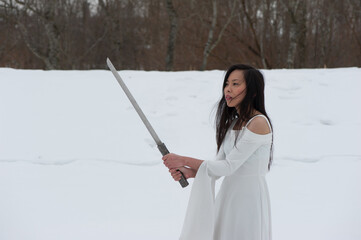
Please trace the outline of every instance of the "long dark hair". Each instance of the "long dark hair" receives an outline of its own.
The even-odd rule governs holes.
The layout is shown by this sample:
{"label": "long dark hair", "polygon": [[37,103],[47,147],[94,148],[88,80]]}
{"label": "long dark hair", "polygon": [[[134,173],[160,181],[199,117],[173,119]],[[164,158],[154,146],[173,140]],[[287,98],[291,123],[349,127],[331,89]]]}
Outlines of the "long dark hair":
{"label": "long dark hair", "polygon": [[[271,145],[270,158],[268,168],[269,169],[272,162],[273,156],[273,128],[270,120],[267,114],[265,109],[264,98],[264,85],[265,87],[264,79],[262,73],[258,70],[250,66],[242,64],[237,64],[230,67],[227,71],[225,75],[222,90],[222,97],[219,102],[218,105],[215,122],[216,126],[216,130],[217,152],[218,152],[229,128],[234,119],[239,118],[234,125],[235,129],[239,129],[253,117],[253,110],[256,110],[266,116],[269,121],[271,126],[272,136],[272,141]],[[234,70],[242,70],[246,84],[246,94],[239,106],[240,114],[238,114],[235,107],[228,107],[225,99],[224,90],[227,81],[230,75]],[[237,130],[236,141],[239,134]]]}

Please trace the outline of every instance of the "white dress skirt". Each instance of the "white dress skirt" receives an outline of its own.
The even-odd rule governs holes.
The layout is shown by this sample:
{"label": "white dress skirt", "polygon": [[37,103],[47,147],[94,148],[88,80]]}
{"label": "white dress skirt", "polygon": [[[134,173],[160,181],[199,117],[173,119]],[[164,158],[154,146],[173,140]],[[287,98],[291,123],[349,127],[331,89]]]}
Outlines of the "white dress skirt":
{"label": "white dress skirt", "polygon": [[[265,177],[268,171],[268,167],[272,137],[272,133],[262,135],[251,132],[247,127],[253,118],[258,117],[263,117],[267,119],[264,115],[258,115],[250,119],[241,131],[235,146],[234,143],[236,130],[232,130],[236,120],[232,124],[214,161],[204,161],[199,168],[193,183],[189,201],[181,235],[179,240],[271,240],[271,225],[270,202],[268,190]],[[217,196],[215,198],[215,181],[221,176],[225,176]]]}

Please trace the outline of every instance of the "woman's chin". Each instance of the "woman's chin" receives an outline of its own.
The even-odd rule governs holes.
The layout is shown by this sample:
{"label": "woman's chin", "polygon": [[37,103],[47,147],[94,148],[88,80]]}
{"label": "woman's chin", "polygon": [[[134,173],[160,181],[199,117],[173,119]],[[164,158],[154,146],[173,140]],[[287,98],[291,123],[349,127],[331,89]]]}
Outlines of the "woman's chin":
{"label": "woman's chin", "polygon": [[231,108],[231,107],[235,107],[233,104],[227,103],[227,106]]}

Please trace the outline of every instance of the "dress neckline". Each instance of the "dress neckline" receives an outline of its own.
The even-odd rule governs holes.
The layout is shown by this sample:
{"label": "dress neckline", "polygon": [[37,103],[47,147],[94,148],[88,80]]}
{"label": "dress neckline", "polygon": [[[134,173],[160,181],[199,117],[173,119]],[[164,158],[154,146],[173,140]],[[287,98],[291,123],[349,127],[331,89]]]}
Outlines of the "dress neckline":
{"label": "dress neckline", "polygon": [[258,116],[263,116],[266,120],[268,124],[270,129],[271,129],[270,125],[267,118],[266,119],[265,115],[261,114],[256,114],[258,115],[255,115],[247,122],[245,126],[244,125],[241,129],[237,130],[239,129],[233,129],[234,125],[235,125],[236,121],[238,118],[236,118],[232,121],[234,121],[231,125],[231,132],[242,131],[243,133],[244,129],[248,130],[248,132],[250,132],[256,135],[266,136],[270,134],[272,134],[272,130],[270,133],[264,134],[258,134],[253,132],[247,128],[248,125],[250,121],[254,118]]}
{"label": "dress neckline", "polygon": [[236,131],[242,131],[243,132],[245,130],[251,133],[252,134],[259,136],[266,136],[272,134],[272,132],[270,132],[266,134],[258,134],[253,132],[247,128],[244,127],[240,130],[236,130],[232,129],[231,133],[234,134],[232,133],[236,133]]}
{"label": "dress neckline", "polygon": [[[236,122],[238,118],[236,118],[234,119],[232,124],[231,125],[231,130],[234,131],[240,131],[244,129],[244,128],[248,126],[249,122],[254,118],[258,116],[262,116],[266,117],[262,114],[259,114],[255,115],[249,119],[247,123],[240,129],[239,130],[237,129],[233,129]],[[267,121],[268,123],[268,120]]]}

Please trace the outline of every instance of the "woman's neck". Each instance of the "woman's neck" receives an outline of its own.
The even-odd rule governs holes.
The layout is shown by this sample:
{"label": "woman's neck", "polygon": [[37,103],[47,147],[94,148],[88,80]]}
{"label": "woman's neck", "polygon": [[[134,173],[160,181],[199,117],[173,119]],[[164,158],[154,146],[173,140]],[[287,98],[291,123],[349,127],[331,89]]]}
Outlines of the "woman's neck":
{"label": "woman's neck", "polygon": [[[254,116],[258,114],[262,114],[260,112],[254,109],[252,109],[251,112],[251,116]],[[237,108],[236,109],[238,116],[240,116],[240,110],[241,109]]]}

